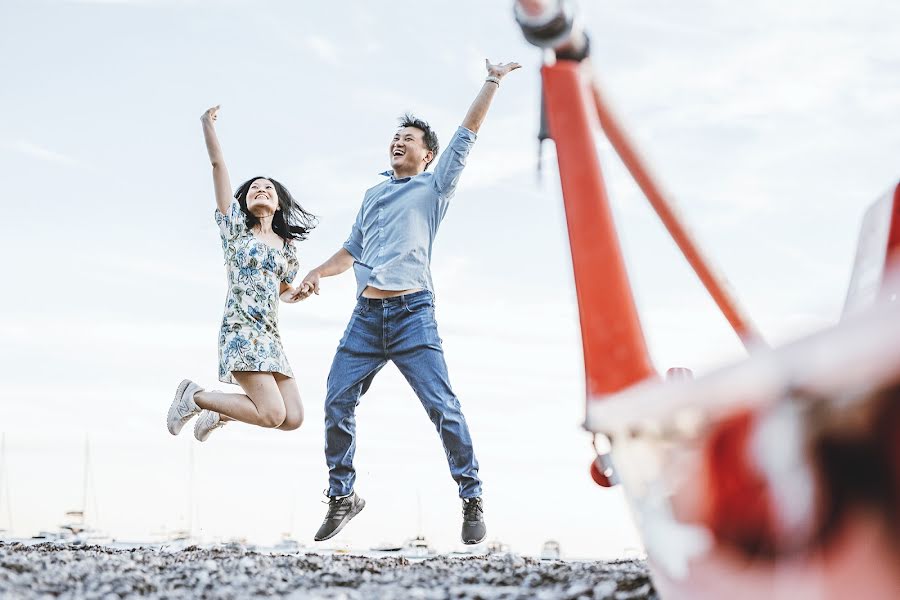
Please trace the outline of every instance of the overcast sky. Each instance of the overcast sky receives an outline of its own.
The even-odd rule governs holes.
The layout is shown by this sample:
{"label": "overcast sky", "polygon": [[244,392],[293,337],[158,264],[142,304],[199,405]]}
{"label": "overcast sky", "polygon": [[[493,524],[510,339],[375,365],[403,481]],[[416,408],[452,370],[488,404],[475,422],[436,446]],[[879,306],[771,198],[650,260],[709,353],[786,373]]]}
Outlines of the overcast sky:
{"label": "overcast sky", "polygon": [[[204,444],[169,436],[162,423],[175,386],[184,377],[218,388],[216,343],[225,290],[212,184],[198,117],[208,106],[222,104],[217,127],[234,184],[260,173],[279,178],[322,223],[300,247],[301,274],[331,255],[345,239],[366,188],[379,182],[398,115],[409,109],[430,121],[446,144],[482,83],[484,58],[523,63],[501,86],[435,244],[433,268],[440,324],[452,381],[468,417],[482,469],[489,536],[535,554],[547,538],[559,540],[567,556],[616,556],[640,545],[619,490],[602,490],[589,481],[590,438],[580,427],[584,405],[579,331],[553,148],[545,146],[543,179],[536,175],[540,53],[524,42],[511,17],[510,1],[291,2],[124,0],[82,1],[4,0],[0,5],[0,174],[9,187],[2,200],[7,223],[1,236],[5,273],[0,305],[1,431],[5,433],[9,508],[0,492],[0,526],[23,536],[54,526],[81,503],[84,438],[91,438],[93,523],[114,536],[137,539],[190,525],[204,539],[274,540],[285,530],[308,544],[324,515],[323,398],[328,367],[354,302],[352,274],[324,281],[322,295],[281,309],[282,334],[306,406],[307,422],[289,434],[231,424]],[[596,63],[609,98],[704,247],[711,254],[768,340],[777,344],[829,325],[839,319],[862,213],[900,176],[900,129],[893,125],[900,105],[900,5],[885,0],[623,1],[582,2]],[[359,408],[358,489],[369,504],[335,542],[362,548],[423,533],[442,550],[457,548],[460,510],[439,440],[419,403],[395,368],[381,372]],[[598,136],[605,176],[656,368],[687,366],[700,373],[743,357],[740,347],[604,140]]]}

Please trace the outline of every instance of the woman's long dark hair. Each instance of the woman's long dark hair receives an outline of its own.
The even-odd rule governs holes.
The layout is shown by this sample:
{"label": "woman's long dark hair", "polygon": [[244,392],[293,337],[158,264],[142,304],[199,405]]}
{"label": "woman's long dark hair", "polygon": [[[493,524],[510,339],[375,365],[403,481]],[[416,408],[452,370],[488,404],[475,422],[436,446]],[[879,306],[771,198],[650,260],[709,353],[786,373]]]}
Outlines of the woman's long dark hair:
{"label": "woman's long dark hair", "polygon": [[260,222],[258,218],[249,212],[247,205],[247,196],[253,182],[262,179],[270,181],[276,189],[279,206],[274,215],[272,223],[272,230],[285,240],[295,239],[301,241],[306,239],[309,233],[317,224],[318,218],[305,210],[296,201],[287,189],[280,182],[270,177],[258,176],[250,179],[240,185],[234,195],[246,217],[247,228],[251,229]]}

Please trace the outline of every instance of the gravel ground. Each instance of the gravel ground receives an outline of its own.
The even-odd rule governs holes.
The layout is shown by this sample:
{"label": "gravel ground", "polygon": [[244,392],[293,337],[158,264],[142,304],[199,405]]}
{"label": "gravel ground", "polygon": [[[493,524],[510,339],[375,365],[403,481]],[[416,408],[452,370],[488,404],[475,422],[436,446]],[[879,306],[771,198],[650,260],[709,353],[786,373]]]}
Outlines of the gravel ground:
{"label": "gravel ground", "polygon": [[554,599],[601,599],[632,600],[657,598],[643,561],[586,562],[544,561],[512,555],[466,556],[441,556],[415,561],[400,557],[371,557],[347,555],[292,554],[263,554],[236,549],[190,547],[177,553],[151,549],[118,550],[98,546],[72,547],[49,544],[30,545],[0,543],[0,599],[93,598],[108,600],[124,598],[205,598],[222,599],[264,597],[359,600],[366,599],[419,599],[426,600],[467,599],[500,600],[525,598]]}

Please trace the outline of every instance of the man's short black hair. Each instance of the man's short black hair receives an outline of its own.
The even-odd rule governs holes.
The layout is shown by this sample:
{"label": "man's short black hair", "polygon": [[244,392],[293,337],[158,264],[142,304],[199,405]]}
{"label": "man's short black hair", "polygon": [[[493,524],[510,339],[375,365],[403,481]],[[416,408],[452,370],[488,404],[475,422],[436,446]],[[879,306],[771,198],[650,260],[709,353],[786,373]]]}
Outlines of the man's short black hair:
{"label": "man's short black hair", "polygon": [[431,163],[437,155],[439,150],[439,142],[435,133],[427,122],[417,117],[410,113],[406,113],[399,119],[400,123],[400,128],[411,127],[417,128],[423,132],[424,145],[434,154],[432,160],[427,163],[425,169],[427,170]]}

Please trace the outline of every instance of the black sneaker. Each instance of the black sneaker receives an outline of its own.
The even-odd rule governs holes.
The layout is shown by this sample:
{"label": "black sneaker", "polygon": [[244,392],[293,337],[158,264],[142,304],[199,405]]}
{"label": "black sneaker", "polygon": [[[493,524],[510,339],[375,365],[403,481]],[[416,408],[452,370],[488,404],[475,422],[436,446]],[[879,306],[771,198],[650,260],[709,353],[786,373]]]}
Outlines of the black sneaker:
{"label": "black sneaker", "polygon": [[323,541],[331,538],[338,534],[347,523],[365,507],[365,501],[353,492],[349,496],[341,497],[329,497],[328,510],[325,518],[323,522],[315,536],[315,541]]}
{"label": "black sneaker", "polygon": [[461,535],[462,540],[464,544],[477,544],[483,542],[486,536],[486,527],[483,517],[483,510],[482,499],[479,497],[468,499],[463,499],[463,521]]}

